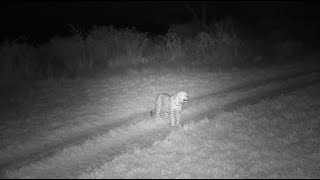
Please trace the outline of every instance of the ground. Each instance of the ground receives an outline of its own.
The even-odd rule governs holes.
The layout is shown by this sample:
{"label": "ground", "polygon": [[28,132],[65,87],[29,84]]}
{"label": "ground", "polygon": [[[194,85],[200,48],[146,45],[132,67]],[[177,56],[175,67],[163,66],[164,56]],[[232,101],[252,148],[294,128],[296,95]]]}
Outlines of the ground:
{"label": "ground", "polygon": [[[159,71],[149,70],[129,70],[122,74],[107,76],[102,73],[94,77],[55,82],[35,83],[17,92],[20,96],[12,96],[2,93],[1,106],[4,111],[0,115],[6,120],[1,121],[0,167],[2,171],[2,176],[12,178],[98,178],[102,177],[143,178],[153,177],[164,178],[222,178],[305,177],[318,177],[319,154],[313,150],[319,149],[319,139],[314,127],[319,127],[319,86],[319,71],[316,66],[309,65],[302,68],[300,64],[265,68],[236,69],[232,71],[176,70]],[[181,89],[186,90],[190,98],[182,114],[183,128],[173,131],[164,124],[153,122],[148,112],[153,108],[156,95],[160,92],[172,93]]]}

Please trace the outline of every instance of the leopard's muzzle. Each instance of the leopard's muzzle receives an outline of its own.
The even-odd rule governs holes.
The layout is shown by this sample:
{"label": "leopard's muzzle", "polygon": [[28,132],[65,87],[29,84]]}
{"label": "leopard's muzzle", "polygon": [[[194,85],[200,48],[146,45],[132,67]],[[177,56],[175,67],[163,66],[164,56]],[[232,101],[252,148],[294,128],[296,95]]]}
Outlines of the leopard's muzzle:
{"label": "leopard's muzzle", "polygon": [[188,101],[188,97],[187,97],[183,99],[183,102],[187,102]]}

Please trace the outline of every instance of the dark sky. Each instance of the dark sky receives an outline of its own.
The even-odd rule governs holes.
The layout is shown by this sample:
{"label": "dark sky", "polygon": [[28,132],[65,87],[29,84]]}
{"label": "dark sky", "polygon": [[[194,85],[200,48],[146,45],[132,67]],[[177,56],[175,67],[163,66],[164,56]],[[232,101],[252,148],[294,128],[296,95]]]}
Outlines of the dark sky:
{"label": "dark sky", "polygon": [[[34,36],[51,36],[54,34],[60,34],[66,31],[68,24],[80,25],[82,27],[90,27],[95,24],[100,25],[131,26],[135,26],[139,29],[145,31],[155,31],[155,29],[167,28],[168,24],[186,22],[192,20],[192,15],[186,8],[187,3],[198,12],[201,8],[201,1],[185,1],[147,1],[143,2],[131,1],[96,1],[93,0],[89,1],[20,1],[12,3],[6,2],[1,4],[0,11],[1,19],[1,28],[0,32],[2,37],[9,35],[22,34]],[[209,19],[214,19],[226,16],[233,16],[245,21],[257,21],[262,18],[269,18],[280,19],[284,17],[302,21],[315,19],[318,20],[318,10],[319,6],[314,4],[306,4],[302,2],[272,1],[270,2],[240,1],[221,1],[217,2],[209,1],[207,10]]]}

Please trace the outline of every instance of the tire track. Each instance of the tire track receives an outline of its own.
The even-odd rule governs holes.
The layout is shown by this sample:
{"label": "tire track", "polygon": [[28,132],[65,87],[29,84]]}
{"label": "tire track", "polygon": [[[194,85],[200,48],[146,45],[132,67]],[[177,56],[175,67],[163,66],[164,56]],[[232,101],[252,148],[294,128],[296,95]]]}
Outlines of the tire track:
{"label": "tire track", "polygon": [[[214,118],[216,115],[223,111],[224,112],[231,112],[239,109],[246,106],[256,104],[260,102],[262,100],[269,98],[274,98],[278,97],[283,94],[285,94],[296,91],[297,90],[305,88],[312,85],[319,84],[320,82],[320,74],[314,72],[306,76],[303,76],[301,81],[293,81],[295,82],[281,84],[281,85],[270,90],[258,90],[257,93],[251,95],[247,97],[239,99],[221,106],[215,108],[211,107],[197,115],[190,116],[185,119],[183,123],[188,123],[191,121],[198,121],[206,117],[210,119]],[[223,94],[219,94],[215,97],[220,99],[225,97],[229,94],[227,93],[221,93]],[[214,102],[214,98],[209,99],[207,95],[207,101],[213,100]],[[307,78],[307,80],[303,82],[304,78]],[[297,77],[297,78],[301,78],[302,77]]]}
{"label": "tire track", "polygon": [[299,77],[308,75],[320,72],[320,69],[313,69],[306,71],[307,70],[302,71],[292,72],[283,74],[278,76],[260,80],[253,81],[242,84],[235,86],[230,87],[224,90],[207,94],[204,95],[199,97],[195,98],[195,100],[205,99],[209,96],[215,96],[220,95],[218,96],[223,96],[230,93],[234,92],[245,91],[256,88],[260,86],[264,86],[271,83],[284,82],[290,79],[298,78]]}

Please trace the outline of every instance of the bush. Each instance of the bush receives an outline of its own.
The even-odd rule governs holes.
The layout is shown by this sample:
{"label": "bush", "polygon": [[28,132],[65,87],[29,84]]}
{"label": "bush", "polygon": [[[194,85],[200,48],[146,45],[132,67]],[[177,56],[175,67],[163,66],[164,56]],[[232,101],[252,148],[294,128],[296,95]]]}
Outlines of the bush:
{"label": "bush", "polygon": [[11,42],[5,41],[1,43],[0,52],[0,60],[1,58],[0,67],[1,77],[6,79],[6,80],[19,78],[26,79],[31,79],[35,78],[37,74],[36,73],[37,66],[35,56],[36,58],[36,50],[37,50],[35,46],[28,44],[24,42],[19,43],[15,40]]}
{"label": "bush", "polygon": [[132,65],[136,65],[140,63],[145,63],[148,61],[142,57],[142,53],[146,46],[148,40],[147,33],[143,33],[137,32],[133,27],[132,29],[126,28],[117,30],[112,26],[107,27],[103,26],[101,27],[94,27],[88,34],[86,40],[87,46],[90,56],[97,65],[106,65],[109,67],[127,66]]}
{"label": "bush", "polygon": [[89,70],[97,67],[108,68],[138,66],[144,64],[161,63],[165,64],[170,63],[178,64],[182,63],[197,64],[232,64],[240,62],[243,58],[244,43],[238,37],[235,31],[233,24],[223,21],[210,25],[209,31],[199,33],[195,36],[185,37],[178,36],[174,28],[170,28],[165,36],[155,36],[149,37],[147,33],[138,32],[135,28],[126,28],[116,29],[112,26],[95,26],[86,33],[71,25],[71,31],[73,35],[69,37],[54,37],[48,43],[41,44],[37,47],[26,43],[10,42],[3,42],[0,50],[1,64],[1,72],[3,75],[8,74],[26,78],[45,77],[56,77],[68,75],[75,75],[83,70]]}
{"label": "bush", "polygon": [[67,38],[55,37],[49,42],[41,45],[39,48],[38,62],[42,70],[42,74],[47,77],[50,76],[60,76],[68,74],[72,75],[86,68],[92,68],[92,63],[91,59],[87,57],[85,45],[84,41],[78,36],[74,36]]}
{"label": "bush", "polygon": [[184,56],[184,51],[183,47],[182,38],[179,36],[177,34],[173,28],[171,28],[167,31],[169,32],[164,36],[163,37],[165,41],[165,46],[164,48],[166,52],[166,57],[164,57],[170,61],[173,61],[179,59],[179,58]]}
{"label": "bush", "polygon": [[226,23],[222,21],[214,24],[210,26],[210,32],[201,32],[194,38],[189,40],[184,44],[185,50],[189,63],[194,64],[232,64],[239,63],[244,58],[242,52],[245,47],[243,41],[240,40],[237,35],[232,24]]}

